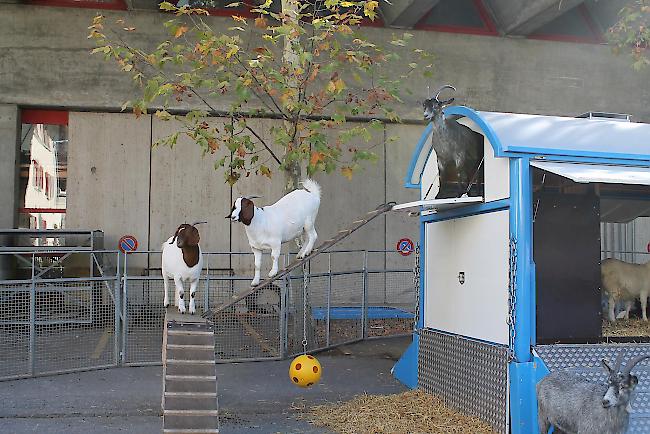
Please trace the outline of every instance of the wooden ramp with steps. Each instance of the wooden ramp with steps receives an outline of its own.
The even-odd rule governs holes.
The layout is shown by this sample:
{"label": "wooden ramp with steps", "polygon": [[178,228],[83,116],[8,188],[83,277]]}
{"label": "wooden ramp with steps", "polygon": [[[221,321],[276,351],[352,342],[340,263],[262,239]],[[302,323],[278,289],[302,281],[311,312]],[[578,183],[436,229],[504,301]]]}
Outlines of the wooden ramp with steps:
{"label": "wooden ramp with steps", "polygon": [[376,218],[393,209],[396,203],[391,202],[381,205],[374,210],[369,212],[363,217],[355,221],[346,229],[341,230],[332,238],[325,241],[321,244],[313,249],[311,253],[302,259],[296,259],[284,268],[279,271],[275,276],[263,280],[259,284],[231,297],[231,299],[212,310],[208,309],[201,316],[213,318],[215,314],[217,314],[234,305],[245,298],[275,281],[283,278],[293,271],[309,261],[314,257],[324,252]]}
{"label": "wooden ramp with steps", "polygon": [[176,308],[171,307],[166,310],[162,352],[163,370],[163,392],[162,399],[163,421],[163,433],[176,434],[219,434],[217,388],[214,346],[214,327],[199,315],[180,314]]}

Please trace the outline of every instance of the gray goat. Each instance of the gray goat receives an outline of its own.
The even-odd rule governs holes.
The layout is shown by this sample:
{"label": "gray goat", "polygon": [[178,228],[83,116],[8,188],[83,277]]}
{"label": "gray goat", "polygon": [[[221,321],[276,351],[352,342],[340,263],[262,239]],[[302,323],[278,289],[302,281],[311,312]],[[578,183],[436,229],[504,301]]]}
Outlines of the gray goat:
{"label": "gray goat", "polygon": [[622,351],[618,356],[613,369],[604,358],[602,362],[608,374],[607,384],[597,383],[588,380],[578,374],[565,371],[556,371],[549,374],[537,384],[538,420],[540,432],[546,434],[552,424],[555,428],[555,433],[595,434],[624,434],[628,426],[631,395],[638,382],[637,376],[631,375],[632,368],[642,360],[650,357],[650,355],[638,356],[630,360],[622,371],[619,371],[623,357]]}

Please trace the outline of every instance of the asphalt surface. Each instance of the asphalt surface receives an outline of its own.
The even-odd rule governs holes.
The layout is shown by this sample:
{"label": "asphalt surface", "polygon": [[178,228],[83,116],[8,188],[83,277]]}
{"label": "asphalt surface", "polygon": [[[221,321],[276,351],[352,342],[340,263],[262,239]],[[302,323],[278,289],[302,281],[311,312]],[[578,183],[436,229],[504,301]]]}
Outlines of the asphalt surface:
{"label": "asphalt surface", "polygon": [[[330,432],[313,426],[297,417],[303,409],[315,404],[345,400],[362,393],[377,394],[398,393],[406,389],[390,375],[390,369],[409,343],[411,338],[391,338],[368,341],[335,349],[317,355],[323,368],[323,376],[320,383],[310,389],[302,389],[293,385],[288,378],[289,361],[238,363],[217,365],[221,434],[268,433],[323,433]],[[160,433],[162,426],[160,405],[162,382],[160,366],[110,369],[19,380],[0,382],[0,433],[96,434],[103,433]]]}

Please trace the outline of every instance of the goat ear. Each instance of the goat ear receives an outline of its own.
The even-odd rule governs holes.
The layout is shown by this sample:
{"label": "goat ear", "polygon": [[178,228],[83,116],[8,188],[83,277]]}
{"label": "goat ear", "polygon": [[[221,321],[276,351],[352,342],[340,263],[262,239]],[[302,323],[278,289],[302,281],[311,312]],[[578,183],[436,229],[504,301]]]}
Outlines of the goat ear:
{"label": "goat ear", "polygon": [[244,198],[241,202],[241,208],[239,216],[239,220],[246,226],[250,225],[251,222],[254,215],[254,203],[250,199]]}

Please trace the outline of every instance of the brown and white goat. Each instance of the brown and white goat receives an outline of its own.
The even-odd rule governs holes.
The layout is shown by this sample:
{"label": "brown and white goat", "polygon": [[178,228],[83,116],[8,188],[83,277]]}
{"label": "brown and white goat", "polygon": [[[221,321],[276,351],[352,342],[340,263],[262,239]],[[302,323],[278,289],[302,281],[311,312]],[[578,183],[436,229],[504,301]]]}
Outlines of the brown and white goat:
{"label": "brown and white goat", "polygon": [[185,313],[184,289],[183,282],[190,281],[190,293],[189,314],[195,314],[195,295],[203,265],[202,252],[199,244],[200,238],[199,231],[194,226],[202,222],[191,224],[181,224],[177,229],[174,235],[167,240],[162,246],[162,273],[164,284],[164,306],[169,307],[168,281],[170,277],[174,280],[175,288],[175,304],[178,308],[180,313]]}

